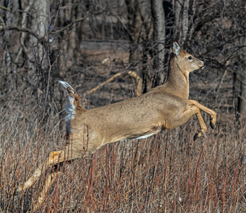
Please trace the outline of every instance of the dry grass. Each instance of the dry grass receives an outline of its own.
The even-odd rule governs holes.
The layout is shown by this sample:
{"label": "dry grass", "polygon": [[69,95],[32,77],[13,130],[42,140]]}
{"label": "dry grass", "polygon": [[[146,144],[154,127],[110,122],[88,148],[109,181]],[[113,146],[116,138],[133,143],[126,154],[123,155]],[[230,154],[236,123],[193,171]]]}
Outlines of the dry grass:
{"label": "dry grass", "polygon": [[[242,138],[234,136],[233,123],[221,126],[219,121],[216,130],[209,129],[206,136],[193,143],[193,136],[198,128],[198,123],[195,118],[181,127],[171,131],[164,131],[157,135],[143,140],[131,140],[110,144],[97,151],[94,155],[87,159],[81,159],[69,162],[62,167],[63,174],[58,176],[48,194],[44,203],[40,208],[39,212],[156,212],[245,212],[244,188],[245,182],[245,145]],[[12,196],[18,183],[22,183],[30,177],[38,166],[48,155],[51,150],[62,149],[64,142],[64,131],[59,130],[59,118],[53,114],[40,128],[35,111],[26,110],[24,105],[11,111],[11,107],[2,108],[0,113],[2,120],[0,128],[1,147],[0,174],[1,209],[5,212],[26,212],[36,202],[49,171],[27,191],[16,196]],[[208,117],[204,115],[206,122]]]}

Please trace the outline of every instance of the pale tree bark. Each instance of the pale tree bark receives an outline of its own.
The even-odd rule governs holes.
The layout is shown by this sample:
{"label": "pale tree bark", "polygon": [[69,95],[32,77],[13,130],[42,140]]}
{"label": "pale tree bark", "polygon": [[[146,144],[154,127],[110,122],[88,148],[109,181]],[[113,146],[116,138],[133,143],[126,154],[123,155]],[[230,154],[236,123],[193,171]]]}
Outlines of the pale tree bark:
{"label": "pale tree bark", "polygon": [[183,2],[183,0],[178,0],[180,1],[173,0],[172,2],[175,14],[175,25],[174,36],[174,40],[179,40],[181,36],[181,26],[180,15]]}
{"label": "pale tree bark", "polygon": [[157,77],[155,82],[155,86],[162,84],[164,81],[165,76],[166,76],[164,72],[164,68],[165,50],[164,52],[165,44],[165,16],[162,1],[158,0],[152,0],[151,2],[153,21],[153,29],[154,51],[154,69],[158,72]]}
{"label": "pale tree bark", "polygon": [[35,66],[32,66],[34,72],[36,72],[36,70],[37,66],[43,70],[46,70],[48,67],[48,56],[47,51],[45,48],[45,44],[47,40],[48,42],[48,33],[49,13],[49,0],[45,0],[39,1],[40,0],[35,0],[34,5],[34,9],[32,15],[32,30],[37,33],[37,34],[39,38],[43,38],[43,42],[38,41],[33,35],[30,39],[30,43],[32,51],[32,54],[34,54],[34,58],[36,62]]}
{"label": "pale tree bark", "polygon": [[189,21],[188,17],[189,5],[189,0],[184,0],[183,6],[183,10],[182,25],[182,38],[181,38],[183,42],[185,40],[188,32]]}
{"label": "pale tree bark", "polygon": [[[41,122],[43,120],[45,111],[47,106],[48,98],[48,94],[50,94],[49,88],[50,82],[50,76],[51,68],[49,58],[48,40],[49,8],[49,0],[35,0],[32,11],[32,20],[31,24],[32,24],[31,28],[34,33],[35,31],[38,36],[39,40],[33,36],[30,37],[29,48],[30,53],[28,53],[30,61],[29,64],[28,78],[32,81],[36,88],[34,88],[37,95],[37,100],[40,104],[40,116],[39,118]],[[38,92],[41,91],[43,95],[39,97]]]}
{"label": "pale tree bark", "polygon": [[[75,52],[76,44],[76,25],[74,25],[70,30],[69,34],[68,45],[68,49],[67,49],[69,57],[73,58]],[[69,23],[71,23],[75,21],[74,7],[73,9],[73,7],[69,7],[66,11],[66,18]],[[69,5],[73,5],[74,3],[74,1],[73,0],[69,0],[68,3]],[[71,61],[71,67],[72,65],[72,59]]]}
{"label": "pale tree bark", "polygon": [[188,17],[189,13],[190,0],[181,0],[177,1],[173,0],[173,2],[175,13],[175,37],[174,35],[175,40],[177,40],[181,43],[183,43],[186,39],[189,28],[189,21]]}

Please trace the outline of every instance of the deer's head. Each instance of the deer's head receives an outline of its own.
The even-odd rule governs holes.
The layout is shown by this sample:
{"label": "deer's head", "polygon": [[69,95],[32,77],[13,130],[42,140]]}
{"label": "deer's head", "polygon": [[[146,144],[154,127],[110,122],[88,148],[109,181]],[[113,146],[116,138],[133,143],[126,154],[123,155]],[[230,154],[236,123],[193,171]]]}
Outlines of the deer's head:
{"label": "deer's head", "polygon": [[173,57],[174,62],[177,66],[182,72],[183,74],[188,75],[189,73],[190,72],[204,67],[204,62],[198,59],[187,52],[181,49],[181,48],[177,41],[173,42],[173,47],[172,45],[173,52],[175,55],[174,59]]}

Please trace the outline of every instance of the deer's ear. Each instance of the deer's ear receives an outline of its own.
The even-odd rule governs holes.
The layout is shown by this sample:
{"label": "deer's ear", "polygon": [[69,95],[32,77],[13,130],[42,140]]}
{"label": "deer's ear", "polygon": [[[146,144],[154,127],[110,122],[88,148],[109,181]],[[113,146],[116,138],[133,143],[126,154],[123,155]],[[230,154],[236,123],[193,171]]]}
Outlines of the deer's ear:
{"label": "deer's ear", "polygon": [[180,53],[180,48],[181,50],[180,46],[177,42],[173,42],[173,52],[177,57]]}

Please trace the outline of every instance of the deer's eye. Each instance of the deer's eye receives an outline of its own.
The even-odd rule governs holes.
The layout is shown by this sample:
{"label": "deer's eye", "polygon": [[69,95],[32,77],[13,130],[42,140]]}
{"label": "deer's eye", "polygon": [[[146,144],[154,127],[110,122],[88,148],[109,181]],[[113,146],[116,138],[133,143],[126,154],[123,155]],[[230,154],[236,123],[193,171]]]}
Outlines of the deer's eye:
{"label": "deer's eye", "polygon": [[192,57],[190,56],[187,58],[190,60],[192,60]]}

